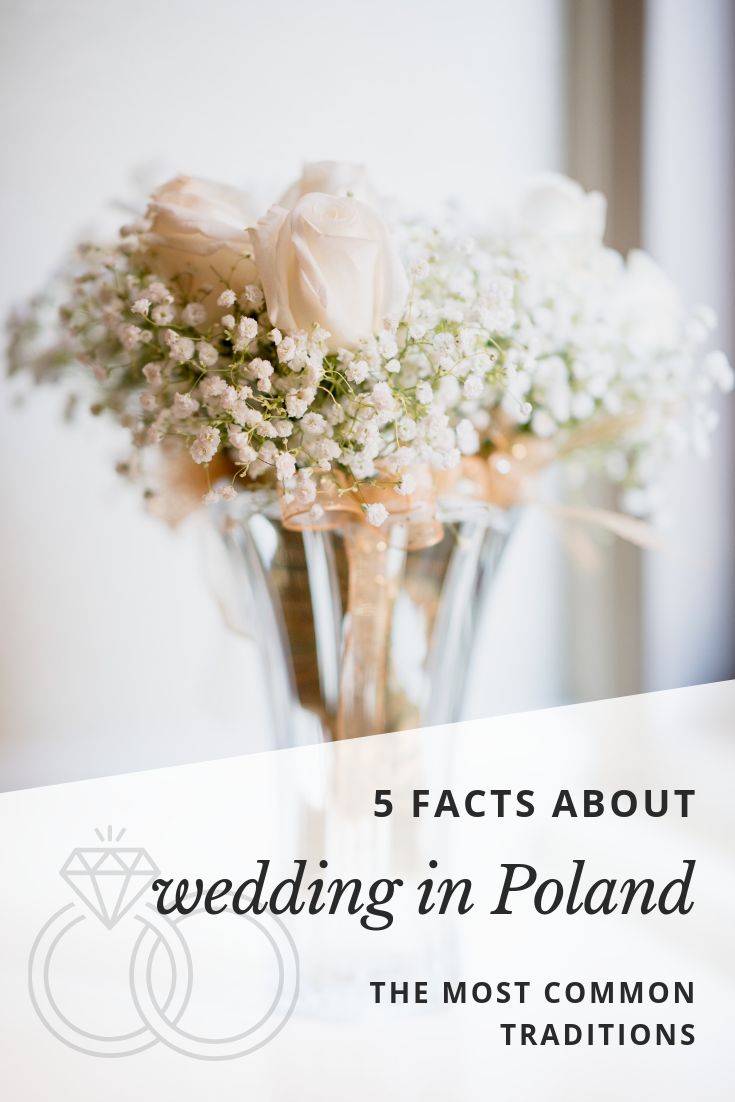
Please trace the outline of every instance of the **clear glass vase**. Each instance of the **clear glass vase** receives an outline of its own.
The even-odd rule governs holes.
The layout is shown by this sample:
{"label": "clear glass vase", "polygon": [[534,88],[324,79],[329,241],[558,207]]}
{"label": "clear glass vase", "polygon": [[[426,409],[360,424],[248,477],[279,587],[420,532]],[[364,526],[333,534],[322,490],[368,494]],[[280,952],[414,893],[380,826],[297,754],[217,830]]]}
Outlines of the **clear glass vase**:
{"label": "clear glass vase", "polygon": [[[284,526],[277,496],[268,490],[241,491],[236,501],[216,506],[215,517],[235,572],[235,591],[245,604],[235,617],[259,643],[276,748],[419,728],[461,719],[483,605],[512,528],[513,514],[507,510],[439,505],[436,543],[412,549],[410,524],[394,517],[381,529],[357,519],[332,530],[290,530]],[[368,883],[379,877],[400,877],[406,887],[403,899],[413,900],[419,882],[427,873],[429,855],[443,862],[447,838],[432,820],[416,822],[410,816],[412,787],[442,787],[451,771],[451,740],[409,739],[372,740],[332,747],[317,756],[282,763],[283,789],[279,797],[279,825],[284,852],[305,859],[309,877],[321,875],[323,859],[334,874]],[[418,930],[406,913],[380,938],[367,959],[348,923],[303,921],[293,927],[301,962],[300,1013],[344,1017],[364,1012],[369,981],[374,975],[429,980],[452,974],[458,951],[449,923],[422,923]],[[389,784],[397,814],[376,819],[370,797]]]}
{"label": "clear glass vase", "polygon": [[432,546],[410,549],[408,524],[395,519],[379,530],[357,519],[336,530],[289,530],[282,522],[278,498],[269,490],[242,491],[235,502],[215,507],[216,519],[237,574],[237,589],[246,602],[245,617],[262,653],[276,746],[285,747],[454,722],[461,719],[480,616],[513,525],[513,512],[494,508],[439,508],[443,537]]}

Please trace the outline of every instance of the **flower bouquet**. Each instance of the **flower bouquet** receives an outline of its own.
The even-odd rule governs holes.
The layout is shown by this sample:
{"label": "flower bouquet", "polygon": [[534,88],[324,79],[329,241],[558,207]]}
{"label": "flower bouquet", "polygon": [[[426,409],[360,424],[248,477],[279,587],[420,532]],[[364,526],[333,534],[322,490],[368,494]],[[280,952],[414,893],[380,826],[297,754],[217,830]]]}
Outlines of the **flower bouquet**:
{"label": "flower bouquet", "polygon": [[132,451],[119,468],[141,482],[151,507],[172,520],[205,501],[241,571],[253,630],[262,642],[278,741],[286,745],[320,736],[340,738],[459,719],[478,614],[518,509],[538,498],[540,476],[556,461],[573,461],[577,475],[597,472],[619,487],[620,512],[580,500],[564,508],[568,517],[645,544],[650,532],[643,520],[659,507],[658,475],[671,456],[689,447],[701,453],[715,424],[712,392],[732,388],[733,374],[723,354],[703,351],[715,322],[710,310],[686,311],[669,279],[640,251],[625,259],[604,244],[605,198],[554,174],[535,179],[501,219],[476,225],[454,210],[435,220],[392,215],[359,165],[316,163],[263,216],[243,191],[182,176],[155,190],[144,213],[111,244],[83,244],[63,283],[57,323],[48,331],[40,307],[16,318],[11,327],[10,370],[31,370],[37,379],[83,377],[94,412],[111,412],[131,433]]}

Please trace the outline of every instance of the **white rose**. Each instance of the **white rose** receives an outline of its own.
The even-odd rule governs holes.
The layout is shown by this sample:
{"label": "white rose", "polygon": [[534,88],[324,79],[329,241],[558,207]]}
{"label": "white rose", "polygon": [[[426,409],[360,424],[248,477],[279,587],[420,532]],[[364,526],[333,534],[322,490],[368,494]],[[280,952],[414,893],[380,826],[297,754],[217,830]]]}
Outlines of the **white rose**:
{"label": "white rose", "polygon": [[535,177],[528,185],[521,199],[519,211],[520,230],[535,236],[560,240],[572,245],[599,244],[604,236],[606,219],[606,198],[597,191],[586,193],[579,183],[560,174],[544,173]]}
{"label": "white rose", "polygon": [[279,201],[279,205],[291,210],[304,195],[317,192],[328,195],[354,198],[380,211],[382,205],[382,200],[375,190],[363,165],[349,162],[329,161],[322,161],[305,164],[300,178],[290,187]]}
{"label": "white rose", "polygon": [[255,273],[247,227],[255,222],[256,215],[250,198],[235,188],[197,178],[180,176],[161,186],[152,194],[147,213],[151,228],[143,240],[148,260],[155,272],[168,280],[177,275],[192,276],[190,284],[182,283],[183,292],[193,299],[204,286],[212,288],[204,300],[209,316],[217,315],[216,302],[225,284],[243,287],[254,280]]}
{"label": "white rose", "polygon": [[384,222],[374,210],[357,200],[314,193],[303,196],[291,211],[275,205],[250,233],[271,323],[282,331],[311,330],[315,324],[330,332],[329,349],[350,348],[376,333],[385,319],[395,323],[401,318],[408,294],[408,281],[393,241]]}

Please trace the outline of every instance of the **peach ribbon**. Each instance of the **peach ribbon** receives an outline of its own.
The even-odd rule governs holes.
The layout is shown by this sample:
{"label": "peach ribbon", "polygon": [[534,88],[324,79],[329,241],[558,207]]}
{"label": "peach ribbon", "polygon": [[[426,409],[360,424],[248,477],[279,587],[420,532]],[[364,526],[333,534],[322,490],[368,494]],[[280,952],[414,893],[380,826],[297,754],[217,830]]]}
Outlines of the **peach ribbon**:
{"label": "peach ribbon", "polygon": [[498,431],[493,440],[495,450],[487,457],[475,456],[465,457],[451,471],[434,471],[425,463],[411,469],[417,484],[415,494],[398,495],[396,477],[382,469],[375,482],[358,484],[341,473],[318,476],[316,499],[306,508],[287,490],[279,490],[283,524],[287,529],[321,531],[345,529],[356,523],[369,525],[365,505],[380,504],[387,510],[386,532],[398,523],[405,531],[400,543],[409,551],[432,547],[443,539],[443,526],[438,514],[460,514],[472,509],[508,509],[524,504],[540,507],[562,520],[577,522],[601,528],[622,539],[644,548],[654,548],[659,545],[654,531],[648,523],[612,510],[583,506],[560,505],[543,502],[538,495],[538,476],[558,459],[578,449],[613,439],[633,423],[631,417],[606,418],[572,433],[558,446],[528,435]]}
{"label": "peach ribbon", "polygon": [[[339,740],[378,732],[385,729],[387,651],[389,646],[392,609],[397,593],[396,579],[391,576],[388,557],[392,545],[408,551],[431,547],[442,540],[444,529],[438,512],[460,515],[470,509],[511,508],[522,503],[540,505],[562,519],[580,521],[601,527],[639,546],[654,546],[651,527],[635,519],[606,509],[545,505],[537,498],[537,476],[559,456],[561,450],[535,438],[509,434],[495,439],[495,449],[489,457],[466,457],[450,472],[434,472],[426,465],[418,465],[412,470],[417,490],[411,495],[398,495],[395,476],[383,470],[373,483],[359,485],[340,474],[318,475],[315,500],[306,508],[288,489],[279,491],[283,527],[295,531],[319,531],[342,530],[349,566],[347,607],[349,612],[344,643],[338,711],[334,723],[334,737]],[[372,504],[382,504],[388,513],[384,529],[371,526],[364,507]],[[620,431],[620,426],[604,425],[604,431]],[[585,429],[590,444],[601,436],[593,436]]]}
{"label": "peach ribbon", "polygon": [[[367,519],[366,506],[380,504],[387,510],[389,528],[399,522],[406,532],[401,544],[407,551],[431,547],[443,539],[443,527],[437,516],[436,485],[429,465],[421,464],[412,469],[416,484],[415,492],[404,496],[397,492],[397,479],[383,472],[373,483],[357,483],[340,472],[317,476],[317,498],[307,506],[302,505],[292,493],[279,487],[279,493],[282,521],[285,528],[294,531],[323,531],[348,528],[356,523],[373,527]],[[386,534],[380,535],[380,528],[374,528],[378,538],[384,539]]]}
{"label": "peach ribbon", "polygon": [[[487,456],[466,457],[451,471],[434,471],[426,464],[418,464],[412,470],[417,486],[413,495],[399,495],[395,476],[382,467],[375,482],[359,484],[340,471],[316,475],[317,497],[307,508],[279,484],[279,499],[283,525],[290,530],[336,530],[357,523],[369,525],[365,505],[382,504],[387,512],[386,531],[401,523],[401,543],[408,551],[431,547],[444,538],[440,513],[464,515],[473,509],[507,509],[523,504],[539,506],[564,521],[580,522],[601,528],[638,546],[649,548],[659,546],[650,525],[615,511],[583,506],[568,506],[545,503],[538,497],[537,477],[557,460],[576,451],[614,440],[645,417],[645,411],[598,419],[571,432],[556,444],[514,431],[501,421],[491,434],[492,452]],[[224,457],[218,457],[207,472],[194,465],[182,451],[164,451],[159,477],[163,491],[152,498],[148,508],[174,526],[199,507],[206,488],[218,478],[234,477],[236,470]]]}

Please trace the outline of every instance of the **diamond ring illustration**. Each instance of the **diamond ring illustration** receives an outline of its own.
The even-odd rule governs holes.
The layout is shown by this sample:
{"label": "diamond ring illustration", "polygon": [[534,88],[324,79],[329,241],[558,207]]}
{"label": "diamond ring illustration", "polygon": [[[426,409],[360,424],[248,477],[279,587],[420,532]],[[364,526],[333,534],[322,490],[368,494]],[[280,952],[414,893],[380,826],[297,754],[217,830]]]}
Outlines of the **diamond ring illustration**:
{"label": "diamond ring illustration", "polygon": [[[198,913],[196,909],[172,919],[159,913],[155,906],[142,900],[159,870],[143,847],[118,846],[124,831],[114,839],[108,827],[107,845],[75,848],[59,872],[78,898],[58,910],[45,924],[34,941],[29,958],[29,988],[32,1004],[45,1027],[64,1044],[90,1056],[111,1057],[134,1055],[160,1042],[182,1054],[205,1060],[225,1060],[240,1057],[265,1045],[282,1029],[293,1012],[298,995],[298,958],[294,942],[283,923],[274,915],[241,916],[257,930],[275,961],[275,989],[266,1009],[247,1027],[227,1036],[201,1036],[183,1028],[181,1022],[191,999],[193,980],[192,954],[180,926]],[[126,922],[134,938],[128,966],[129,992],[137,1020],[129,1030],[107,1033],[95,1032],[73,1021],[55,996],[52,976],[60,942],[76,928],[84,934],[84,924],[99,922],[110,933]],[[157,982],[153,981],[154,963],[163,949],[165,982],[161,981],[161,966],[156,970]],[[110,946],[119,952],[119,942],[110,937]]]}

